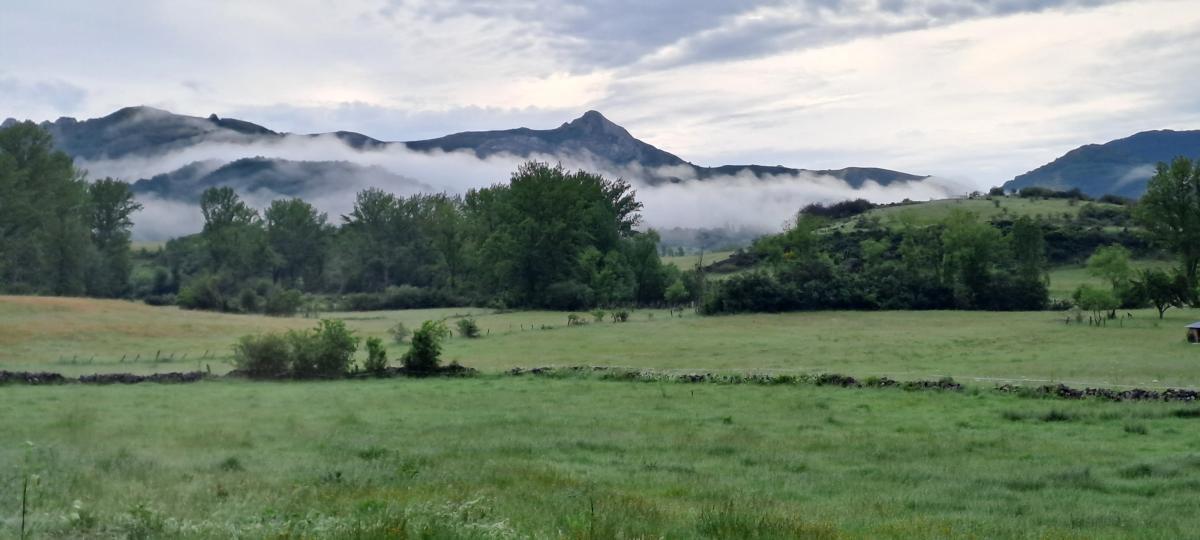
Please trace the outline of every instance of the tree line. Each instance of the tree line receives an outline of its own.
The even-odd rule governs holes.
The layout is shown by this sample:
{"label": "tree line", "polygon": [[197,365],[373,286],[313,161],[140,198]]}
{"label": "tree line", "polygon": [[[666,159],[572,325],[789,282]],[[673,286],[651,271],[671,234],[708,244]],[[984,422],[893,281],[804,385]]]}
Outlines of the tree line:
{"label": "tree line", "polygon": [[824,230],[828,222],[820,216],[801,212],[793,226],[781,234],[761,238],[750,248],[764,264],[759,269],[721,280],[700,306],[705,313],[834,309],[904,309],[1037,310],[1047,306],[1045,242],[1040,226],[1029,217],[1018,218],[1006,233],[966,211],[956,210],[933,226],[906,220],[897,228],[874,228],[854,234],[829,233]]}
{"label": "tree line", "polygon": [[[642,206],[629,182],[536,162],[524,163],[504,182],[458,195],[426,194],[399,196],[375,188],[359,191],[348,214],[332,218],[301,198],[277,199],[261,210],[250,206],[228,187],[205,190],[199,203],[204,225],[200,233],[170,240],[159,252],[132,252],[130,238],[134,215],[140,208],[128,184],[109,178],[88,182],[42,128],[27,122],[0,130],[0,293],[141,297],[150,303],[236,312],[293,313],[309,298],[332,299],[334,309],[393,309],[467,305],[568,310],[637,305],[679,305],[695,301],[704,313],[812,309],[1043,309],[1049,304],[1045,278],[1048,265],[1094,249],[1113,239],[1140,252],[1157,248],[1175,255],[1180,265],[1172,272],[1130,273],[1109,291],[1119,306],[1196,304],[1200,259],[1200,166],[1184,158],[1159,165],[1144,197],[1135,204],[1120,199],[1121,208],[1083,205],[1076,224],[1054,224],[1025,217],[987,223],[966,212],[955,212],[933,225],[902,220],[899,226],[881,227],[864,219],[862,228],[846,233],[827,224],[871,210],[875,205],[863,200],[805,207],[787,231],[757,239],[743,258],[763,263],[747,272],[709,283],[701,269],[682,271],[659,260],[659,239],[655,231],[640,231]],[[1108,306],[1111,299],[1085,290],[1076,302]],[[1121,223],[1119,234],[1080,224]],[[1021,196],[1043,196],[1041,191],[1025,190]],[[1142,229],[1130,232],[1126,220]]]}
{"label": "tree line", "polygon": [[[1115,208],[1095,205],[1078,190],[1062,192],[1040,188],[1025,188],[1015,195],[1024,198],[1058,198],[1085,202],[1073,222],[1059,223],[1024,217],[983,222],[970,212],[957,210],[934,224],[919,224],[902,214],[899,226],[889,228],[869,219],[860,221],[861,229],[847,233],[826,227],[832,218],[857,215],[873,207],[863,201],[849,201],[829,206],[811,205],[801,210],[793,224],[783,233],[759,238],[744,256],[760,264],[755,269],[718,282],[704,297],[700,309],[708,313],[826,309],[932,309],[1033,310],[1050,308],[1046,274],[1050,263],[1062,264],[1087,257],[1087,271],[1108,281],[1109,287],[1080,286],[1071,297],[1074,306],[1093,313],[1093,319],[1116,316],[1116,308],[1156,307],[1160,317],[1171,307],[1200,305],[1200,163],[1181,157],[1169,164],[1159,163],[1144,196],[1137,203],[1118,197],[1101,197],[1095,201],[1119,206]],[[1153,253],[1170,253],[1178,263],[1174,269],[1149,268],[1137,271],[1130,263],[1133,250],[1144,256]],[[1003,190],[995,189],[989,196],[1005,196]]]}
{"label": "tree line", "polygon": [[190,308],[275,313],[293,310],[301,292],[336,295],[344,309],[398,309],[472,304],[504,308],[584,309],[599,306],[663,304],[667,287],[686,278],[675,267],[661,264],[656,233],[638,231],[641,206],[628,182],[532,161],[520,166],[508,182],[470,191],[461,197],[444,194],[399,196],[373,188],[358,192],[352,210],[336,224],[309,203],[297,198],[273,201],[260,215],[229,188],[211,188],[203,193],[200,204],[205,223],[201,234],[168,242],[159,259],[154,294],[172,296],[179,305]]}
{"label": "tree line", "polygon": [[84,295],[103,297],[121,297],[130,294],[130,235],[132,214],[140,209],[128,184],[107,177],[90,183],[74,166],[70,157],[54,150],[51,135],[33,123],[25,122],[0,130],[0,291],[21,294]]}

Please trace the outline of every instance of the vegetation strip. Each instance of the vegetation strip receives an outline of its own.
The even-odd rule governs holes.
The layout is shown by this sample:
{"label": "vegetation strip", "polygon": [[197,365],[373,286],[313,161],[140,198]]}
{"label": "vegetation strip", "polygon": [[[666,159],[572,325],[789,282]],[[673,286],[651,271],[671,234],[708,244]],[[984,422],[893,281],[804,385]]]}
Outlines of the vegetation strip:
{"label": "vegetation strip", "polygon": [[[949,377],[932,380],[899,381],[886,377],[868,377],[861,381],[851,376],[831,373],[814,374],[728,373],[701,372],[673,373],[650,369],[617,368],[605,366],[547,366],[531,368],[512,368],[503,374],[515,377],[529,375],[556,378],[597,376],[600,380],[649,382],[780,385],[838,386],[844,388],[899,388],[910,391],[927,390],[963,391],[964,386]],[[1160,391],[1137,388],[1123,390],[1089,387],[1080,389],[1061,384],[1030,387],[1014,384],[1002,384],[994,387],[994,391],[1030,397],[1048,397],[1073,400],[1095,398],[1111,401],[1143,401],[1192,402],[1200,398],[1200,390],[1168,388]],[[145,382],[166,383],[193,383],[208,378],[243,378],[246,374],[237,370],[221,377],[198,371],[158,373],[147,375],[122,373],[82,375],[77,378],[69,378],[55,372],[16,372],[0,370],[0,384],[10,383],[36,385],[77,383],[82,384],[133,384]],[[345,377],[350,379],[436,376],[471,377],[479,373],[475,369],[452,364],[432,372],[390,367],[380,371],[353,373]]]}
{"label": "vegetation strip", "polygon": [[59,373],[51,372],[17,372],[0,370],[0,384],[13,383],[32,385],[63,384],[73,383],[88,384],[133,384],[145,382],[168,383],[188,383],[197,382],[211,375],[199,371],[158,373],[147,375],[139,375],[127,373],[114,373],[82,375],[77,378],[68,378]]}
{"label": "vegetation strip", "polygon": [[[514,368],[504,373],[509,376],[575,377],[596,375],[600,380],[651,382],[734,384],[838,386],[845,388],[886,388],[897,387],[906,390],[963,390],[964,386],[948,376],[934,380],[899,381],[886,377],[869,377],[860,381],[854,377],[832,373],[816,374],[773,374],[769,373],[725,374],[711,372],[689,373],[671,373],[650,369],[615,368],[604,366],[549,366],[530,368]],[[1097,398],[1112,401],[1176,401],[1191,402],[1200,397],[1200,391],[1170,388],[1160,391],[1135,388],[1124,390],[1091,387],[1078,389],[1061,384],[1030,387],[1012,384],[995,386],[995,391],[1031,397],[1051,397],[1065,399]]]}
{"label": "vegetation strip", "polygon": [[[147,382],[156,383],[192,383],[207,379],[213,380],[225,378],[249,378],[245,372],[236,370],[224,375],[214,375],[202,371],[157,373],[146,375],[141,375],[126,373],[112,373],[81,375],[74,379],[55,372],[0,371],[0,385],[9,384],[42,385],[71,384],[134,384]],[[401,367],[389,367],[380,371],[368,372],[362,371],[349,374],[343,377],[316,378],[329,380],[341,378],[354,379],[408,377],[470,377],[478,374],[477,370],[455,364],[451,364],[432,371],[416,371]],[[281,376],[276,379],[289,379],[289,377]]]}

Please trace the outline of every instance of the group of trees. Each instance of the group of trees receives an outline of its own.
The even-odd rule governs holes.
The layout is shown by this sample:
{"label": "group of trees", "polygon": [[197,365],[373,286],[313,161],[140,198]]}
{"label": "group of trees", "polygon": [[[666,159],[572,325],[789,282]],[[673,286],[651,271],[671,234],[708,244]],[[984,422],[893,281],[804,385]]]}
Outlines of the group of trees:
{"label": "group of trees", "polygon": [[142,207],[135,200],[128,184],[108,178],[89,183],[74,166],[70,157],[53,149],[51,136],[32,122],[24,122],[0,130],[0,292],[111,297],[120,297],[129,294],[131,215]]}
{"label": "group of trees", "polygon": [[1086,268],[1089,274],[1105,281],[1105,286],[1082,284],[1074,292],[1072,296],[1075,303],[1081,310],[1091,312],[1093,322],[1115,317],[1117,308],[1139,308],[1149,305],[1155,307],[1161,320],[1168,309],[1192,303],[1192,289],[1183,273],[1178,271],[1169,271],[1155,267],[1135,269],[1130,251],[1118,244],[1098,248],[1088,260]]}
{"label": "group of trees", "polygon": [[1042,309],[1047,303],[1045,243],[1040,226],[1029,218],[1018,218],[1006,233],[964,211],[955,211],[939,223],[928,225],[907,222],[896,228],[877,228],[851,233],[821,233],[825,219],[800,212],[795,224],[782,234],[764,237],[751,247],[766,264],[764,269],[730,277],[717,285],[701,306],[705,312],[778,311],[806,309],[970,309],[993,310]]}
{"label": "group of trees", "polygon": [[260,215],[229,188],[211,188],[202,194],[201,207],[205,222],[201,234],[170,241],[160,257],[154,294],[174,294],[180,306],[205,309],[278,312],[296,308],[300,292],[341,294],[347,308],[411,308],[472,303],[506,307],[540,307],[570,310],[601,306],[662,304],[669,286],[686,281],[682,272],[659,261],[657,234],[637,231],[641,206],[628,182],[532,161],[521,166],[507,183],[469,191],[463,198],[444,194],[401,197],[372,188],[359,192],[352,209],[337,225],[302,199],[276,200]]}
{"label": "group of trees", "polygon": [[[174,303],[189,308],[284,314],[295,312],[306,292],[336,298],[340,309],[407,308],[466,304],[579,310],[600,306],[679,305],[698,300],[706,313],[808,309],[1039,309],[1047,306],[1046,267],[1097,249],[1088,264],[1092,272],[1109,280],[1109,287],[1080,289],[1074,300],[1098,312],[1153,304],[1161,314],[1170,307],[1197,303],[1200,275],[1200,165],[1183,158],[1159,165],[1141,201],[1105,200],[1121,207],[1085,204],[1076,223],[1047,223],[1025,217],[984,222],[961,210],[932,225],[908,220],[887,226],[865,219],[851,231],[824,227],[829,221],[858,215],[876,206],[862,200],[805,207],[786,232],[759,238],[742,258],[763,262],[754,270],[706,286],[701,270],[683,271],[659,261],[660,239],[654,231],[639,232],[641,206],[628,182],[535,162],[525,163],[505,182],[457,196],[438,194],[399,196],[371,188],[358,193],[350,212],[334,220],[300,198],[277,200],[261,211],[248,205],[229,187],[208,189],[199,202],[205,225],[200,233],[171,240],[161,252],[139,254],[141,269],[132,280],[131,217],[140,209],[128,184],[108,178],[88,183],[64,153],[55,151],[49,134],[28,121],[0,130],[0,292],[145,298],[152,303]],[[1173,253],[1180,262],[1177,271],[1131,269],[1129,246],[1140,256],[1153,247]],[[1019,195],[1089,200],[1080,193],[1026,188]],[[1144,233],[1128,230],[1127,220],[1139,225]]]}
{"label": "group of trees", "polygon": [[[361,341],[346,325],[344,321],[323,319],[312,329],[242,336],[234,345],[234,363],[239,373],[251,378],[278,379],[340,378],[358,371],[378,376],[385,375],[389,368],[386,350],[381,339],[369,336],[366,341],[367,358],[357,367],[353,359]],[[409,349],[401,358],[405,370],[411,374],[433,374],[442,369],[440,357],[444,340],[450,335],[444,321],[425,321],[412,335]]]}
{"label": "group of trees", "polygon": [[1174,255],[1179,265],[1171,272],[1160,268],[1133,269],[1130,251],[1121,246],[1114,245],[1097,249],[1087,262],[1090,274],[1107,280],[1108,288],[1084,285],[1075,290],[1074,297],[1080,308],[1092,312],[1097,319],[1106,311],[1111,318],[1117,308],[1131,308],[1153,305],[1161,318],[1170,307],[1195,305],[1200,301],[1198,275],[1200,264],[1200,163],[1181,157],[1169,164],[1159,163],[1145,193],[1134,209],[1133,217],[1144,230],[1151,243]]}

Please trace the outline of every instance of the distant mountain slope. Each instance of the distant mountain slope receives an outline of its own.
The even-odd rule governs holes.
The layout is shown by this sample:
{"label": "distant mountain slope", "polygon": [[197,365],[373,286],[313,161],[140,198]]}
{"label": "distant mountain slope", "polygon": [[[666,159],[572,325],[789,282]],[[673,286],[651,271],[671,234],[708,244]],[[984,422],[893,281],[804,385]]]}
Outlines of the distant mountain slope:
{"label": "distant mountain slope", "polygon": [[556,155],[577,155],[585,152],[616,164],[626,164],[635,162],[647,168],[682,165],[685,161],[674,155],[634,138],[627,130],[612,122],[596,111],[588,111],[581,117],[554,129],[540,130],[525,128],[506,130],[458,133],[435,139],[404,143],[411,149],[423,151],[439,150],[446,151],[468,150],[483,158],[502,153],[524,156],[535,154]]}
{"label": "distant mountain slope", "polygon": [[213,116],[203,118],[178,115],[165,111],[148,107],[127,107],[119,110],[107,116],[80,122],[72,118],[61,118],[54,122],[42,122],[42,126],[52,134],[59,149],[75,157],[91,160],[105,158],[116,159],[132,155],[149,156],[183,148],[203,142],[220,142],[247,143],[266,138],[278,139],[280,134],[258,125],[238,120],[223,120]]}
{"label": "distant mountain slope", "polygon": [[[330,173],[331,166],[296,166],[296,162],[254,156],[267,152],[261,145],[250,147],[255,143],[276,143],[329,135],[358,150],[380,150],[400,147],[423,152],[470,152],[481,158],[502,154],[524,157],[579,159],[607,172],[632,171],[648,183],[708,180],[748,173],[759,178],[810,173],[834,176],[857,188],[871,180],[884,185],[896,182],[917,181],[927,177],[884,169],[855,167],[816,171],[778,166],[742,165],[700,167],[636,138],[595,110],[551,130],[521,129],[458,133],[435,139],[407,142],[384,142],[359,133],[342,131],[326,134],[302,135],[278,132],[250,122],[211,115],[206,118],[181,115],[149,107],[126,107],[104,117],[82,121],[66,118],[40,124],[52,134],[58,147],[75,158],[89,161],[114,160],[130,157],[150,159],[204,143],[247,144],[246,154],[232,158],[255,158],[218,171],[213,163],[193,164],[175,171],[165,168],[141,186],[141,191],[191,199],[198,185],[235,184],[241,188],[269,189],[284,194],[293,193],[298,187],[338,181]],[[378,176],[382,170],[371,170],[369,174]]]}
{"label": "distant mountain slope", "polygon": [[[321,135],[297,135],[277,132],[253,123],[235,119],[222,118],[212,115],[206,118],[181,115],[150,107],[139,106],[124,108],[104,117],[81,121],[67,117],[39,124],[53,135],[57,147],[73,157],[90,160],[105,159],[117,159],[130,156],[149,157],[199,144],[212,142],[242,144],[277,141],[289,137],[315,137]],[[331,134],[353,148],[359,149],[383,146],[383,142],[358,133],[339,131]]]}
{"label": "distant mountain slope", "polygon": [[1047,164],[1015,178],[1002,186],[1007,190],[1017,190],[1024,187],[1037,186],[1064,190],[1076,188],[1091,196],[1111,194],[1137,198],[1141,196],[1157,162],[1168,162],[1178,156],[1200,159],[1200,130],[1192,131],[1161,130],[1141,132],[1131,136],[1101,144],[1090,144],[1075,149]]}
{"label": "distant mountain slope", "polygon": [[653,170],[662,167],[691,166],[695,171],[695,179],[704,180],[724,176],[732,176],[747,172],[759,178],[807,173],[834,176],[857,188],[869,180],[885,185],[896,181],[917,181],[928,177],[884,169],[855,167],[818,171],[777,166],[745,165],[728,165],[716,167],[697,166],[674,155],[637,139],[622,127],[612,122],[596,111],[589,111],[579,118],[549,130],[519,129],[459,133],[439,138],[405,143],[411,149],[423,151],[471,151],[481,158],[504,153],[520,156],[542,155],[582,155],[594,157],[618,166],[636,164],[648,172],[652,181],[676,181],[688,180],[669,173],[659,173]]}
{"label": "distant mountain slope", "polygon": [[422,191],[435,191],[432,187],[412,179],[401,176],[377,166],[365,166],[343,161],[293,161],[256,157],[240,159],[229,163],[217,161],[194,162],[172,172],[137,181],[133,186],[134,193],[155,195],[160,198],[197,203],[202,192],[210,187],[229,186],[241,193],[259,193],[288,196],[308,196],[341,191],[349,185],[355,187],[372,185],[389,186],[396,192],[411,193]]}

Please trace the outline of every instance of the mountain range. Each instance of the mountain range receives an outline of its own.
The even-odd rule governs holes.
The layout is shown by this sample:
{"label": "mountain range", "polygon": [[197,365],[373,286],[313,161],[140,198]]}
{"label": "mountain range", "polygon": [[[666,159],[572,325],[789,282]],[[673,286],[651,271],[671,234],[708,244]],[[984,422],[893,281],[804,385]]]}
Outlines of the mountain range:
{"label": "mountain range", "polygon": [[[189,163],[172,161],[169,169],[155,170],[135,179],[135,191],[172,199],[194,201],[205,188],[225,184],[242,191],[264,191],[288,196],[330,192],[354,178],[368,185],[386,185],[415,190],[438,190],[401,172],[351,161],[292,160],[260,155],[264,146],[332,139],[350,149],[367,152],[403,149],[420,152],[464,152],[482,159],[503,155],[573,160],[612,174],[632,174],[645,183],[700,181],[743,175],[762,179],[808,173],[836,177],[856,189],[871,180],[881,185],[919,181],[928,177],[880,168],[856,167],[828,170],[810,170],[780,166],[747,165],[699,166],[641,140],[594,110],[552,129],[517,129],[463,132],[426,140],[391,142],[350,131],[315,134],[283,133],[240,119],[180,115],[150,107],[127,107],[103,117],[81,121],[66,117],[40,124],[53,135],[56,146],[86,166],[135,158],[150,162],[173,153],[212,144],[231,149],[222,161],[205,158]],[[1200,131],[1145,131],[1102,144],[1087,144],[1003,184],[1009,192],[1032,186],[1080,190],[1092,196],[1112,194],[1136,198],[1143,193],[1156,163],[1182,156],[1200,158]]]}
{"label": "mountain range", "polygon": [[[516,129],[457,133],[434,139],[394,143],[347,131],[319,134],[295,134],[280,132],[244,120],[180,115],[152,107],[126,107],[104,117],[81,121],[66,117],[40,124],[51,133],[58,148],[85,164],[134,158],[151,159],[206,144],[249,147],[333,137],[349,148],[366,152],[400,148],[421,152],[468,152],[482,159],[498,155],[552,158],[567,157],[595,165],[603,171],[634,172],[646,183],[702,181],[724,176],[750,175],[761,179],[807,173],[837,177],[856,189],[871,180],[884,186],[896,182],[919,181],[928,177],[880,168],[854,167],[832,170],[810,170],[776,166],[747,165],[699,166],[640,140],[594,110],[552,129]],[[308,193],[345,176],[386,178],[420,187],[421,183],[390,170],[344,161],[294,161],[250,153],[226,162],[201,160],[135,180],[135,191],[180,200],[195,200],[206,187],[228,184],[240,190],[264,190],[286,195]]]}
{"label": "mountain range", "polygon": [[1153,176],[1155,163],[1168,162],[1178,156],[1200,159],[1200,130],[1187,131],[1158,130],[1141,132],[1128,137],[1101,144],[1089,144],[1070,151],[1049,163],[1014,178],[1003,186],[1008,192],[1034,186],[1065,190],[1076,188],[1091,196],[1110,194],[1134,198],[1140,197],[1145,191],[1148,180]]}

